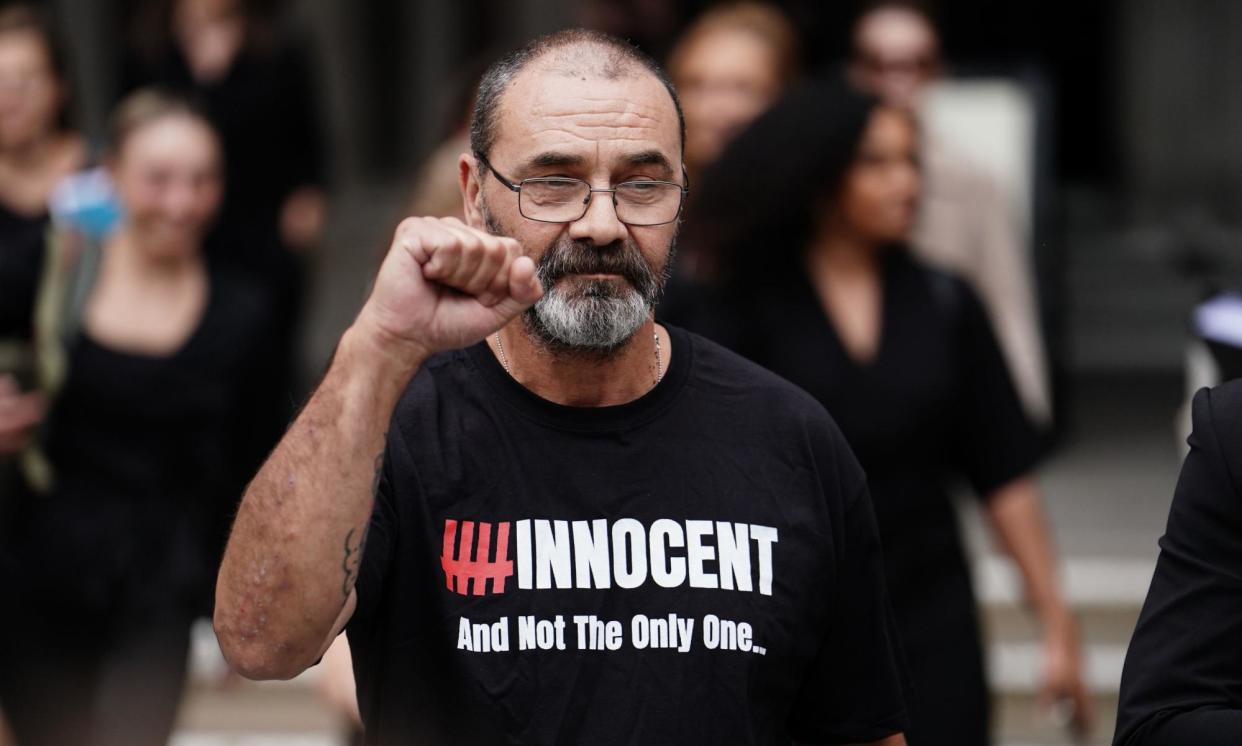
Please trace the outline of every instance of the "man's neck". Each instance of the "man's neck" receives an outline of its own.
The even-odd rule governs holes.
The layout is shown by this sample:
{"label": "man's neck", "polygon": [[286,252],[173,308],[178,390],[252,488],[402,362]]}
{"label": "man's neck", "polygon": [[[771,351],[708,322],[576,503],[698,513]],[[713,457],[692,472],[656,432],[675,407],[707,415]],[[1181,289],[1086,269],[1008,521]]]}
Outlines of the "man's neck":
{"label": "man's neck", "polygon": [[[521,384],[544,399],[563,405],[579,407],[599,407],[625,404],[642,396],[652,389],[665,370],[671,357],[671,343],[667,331],[649,320],[618,350],[607,356],[554,349],[533,339],[520,316],[499,332],[488,337],[488,344],[511,375]],[[659,352],[657,356],[655,334],[659,336]]]}

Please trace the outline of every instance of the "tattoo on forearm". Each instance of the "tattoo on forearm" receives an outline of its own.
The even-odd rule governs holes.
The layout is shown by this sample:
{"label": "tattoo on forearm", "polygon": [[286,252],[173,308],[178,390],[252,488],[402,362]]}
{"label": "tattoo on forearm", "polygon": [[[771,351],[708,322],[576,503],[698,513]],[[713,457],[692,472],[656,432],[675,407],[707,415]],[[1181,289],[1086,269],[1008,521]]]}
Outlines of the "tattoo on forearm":
{"label": "tattoo on forearm", "polygon": [[[365,549],[369,528],[369,523],[361,529],[351,528],[347,533],[344,540],[344,554],[341,566],[344,574],[342,585],[342,594],[344,598],[348,597],[357,580]],[[372,486],[372,497],[377,499],[382,478],[384,459],[384,453],[382,449],[375,459]],[[387,433],[382,440],[387,441]],[[354,534],[358,535],[355,543]]]}
{"label": "tattoo on forearm", "polygon": [[[356,582],[364,553],[369,526],[359,530],[352,527],[344,538],[344,555],[342,563],[342,568],[344,575],[342,586],[342,593],[344,597],[348,597]],[[354,541],[354,534],[358,535],[357,542]]]}

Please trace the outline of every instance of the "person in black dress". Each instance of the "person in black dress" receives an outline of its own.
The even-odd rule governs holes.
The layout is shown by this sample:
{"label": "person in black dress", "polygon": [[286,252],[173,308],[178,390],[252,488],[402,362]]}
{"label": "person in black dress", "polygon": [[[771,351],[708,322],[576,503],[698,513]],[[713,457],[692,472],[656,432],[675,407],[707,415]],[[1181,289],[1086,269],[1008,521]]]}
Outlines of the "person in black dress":
{"label": "person in black dress", "polygon": [[[86,149],[83,141],[69,124],[67,72],[62,48],[47,19],[30,6],[12,4],[0,10],[0,399],[10,403],[3,416],[10,424],[9,430],[0,430],[0,526],[4,523],[15,489],[16,459],[3,455],[21,450],[21,433],[43,416],[44,403],[37,393],[21,393],[21,386],[30,384],[33,293],[42,264],[42,240],[48,225],[48,203],[53,190],[62,179],[84,164]],[[0,700],[0,743],[5,743],[4,702]],[[0,670],[7,664],[0,658]]]}
{"label": "person in black dress", "polygon": [[270,294],[276,318],[277,342],[266,365],[270,388],[252,407],[265,412],[264,433],[273,445],[292,417],[301,393],[297,344],[307,281],[308,255],[320,241],[326,210],[324,143],[319,103],[309,51],[299,38],[280,33],[277,2],[258,0],[134,0],[133,38],[121,65],[122,92],[152,85],[190,95],[201,104],[221,135],[226,164],[224,203],[205,250],[212,264],[251,275]]}
{"label": "person in black dress", "polygon": [[82,138],[68,125],[68,88],[62,48],[47,19],[30,7],[13,5],[0,10],[0,387],[11,387],[15,381],[4,376],[20,374],[27,365],[34,288],[41,268],[43,236],[48,226],[48,204],[55,186],[85,163],[86,149]]}
{"label": "person in black dress", "polygon": [[810,392],[833,414],[868,474],[885,552],[887,576],[914,684],[910,742],[916,746],[969,746],[989,743],[989,707],[979,626],[968,564],[949,492],[953,481],[965,478],[979,497],[998,539],[1022,572],[1028,598],[1044,629],[1044,697],[1070,701],[1080,730],[1090,722],[1090,702],[1082,680],[1076,626],[1060,595],[1054,558],[1032,472],[1039,455],[1038,437],[1025,418],[979,300],[963,281],[921,265],[902,245],[915,215],[919,185],[915,126],[909,117],[835,83],[818,82],[792,92],[737,139],[703,180],[701,199],[693,216],[726,260],[730,274],[716,303],[702,304],[694,327],[718,338]]}
{"label": "person in black dress", "polygon": [[[201,252],[202,237],[219,204],[223,166],[216,137],[207,121],[185,103],[162,94],[141,91],[123,103],[116,114],[108,164],[127,218],[102,246],[96,272],[86,276],[88,290],[63,340],[65,373],[51,379],[50,408],[39,430],[23,434],[40,439],[53,471],[48,489],[27,484],[0,530],[0,573],[8,598],[0,635],[0,695],[21,745],[166,744],[183,688],[192,619],[207,611],[226,526],[246,474],[260,457],[250,449],[244,402],[255,362],[266,343],[269,316],[264,295],[250,284],[209,268]],[[0,432],[15,430],[5,419],[13,396],[0,391]]]}
{"label": "person in black dress", "polygon": [[1242,380],[1234,380],[1211,389],[1200,389],[1193,398],[1190,448],[1179,477],[1151,586],[1128,650],[1121,683],[1119,710],[1114,743],[1118,746],[1233,746],[1242,734],[1242,647],[1237,643],[1242,629],[1242,485],[1237,481],[1242,469]]}

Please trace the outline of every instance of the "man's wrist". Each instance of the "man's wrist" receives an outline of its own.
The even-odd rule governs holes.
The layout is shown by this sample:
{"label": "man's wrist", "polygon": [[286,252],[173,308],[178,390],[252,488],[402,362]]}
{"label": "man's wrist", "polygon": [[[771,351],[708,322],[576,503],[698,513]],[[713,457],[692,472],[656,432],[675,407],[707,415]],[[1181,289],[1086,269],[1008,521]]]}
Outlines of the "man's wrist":
{"label": "man's wrist", "polygon": [[426,349],[409,341],[398,339],[360,318],[349,327],[342,336],[333,365],[340,364],[351,368],[358,367],[369,372],[378,383],[390,383],[402,390],[430,355]]}

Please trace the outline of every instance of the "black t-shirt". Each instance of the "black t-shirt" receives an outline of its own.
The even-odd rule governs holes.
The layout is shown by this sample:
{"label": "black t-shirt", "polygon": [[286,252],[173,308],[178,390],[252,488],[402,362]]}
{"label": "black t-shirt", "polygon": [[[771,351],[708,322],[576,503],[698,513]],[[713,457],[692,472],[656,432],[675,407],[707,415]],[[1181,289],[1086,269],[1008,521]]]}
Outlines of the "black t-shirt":
{"label": "black t-shirt", "polygon": [[855,743],[905,730],[902,688],[873,515],[863,474],[825,410],[798,389],[701,337],[670,327],[673,350],[667,375],[651,392],[624,406],[569,408],[543,400],[508,377],[485,344],[435,357],[414,379],[392,417],[385,460],[357,589],[358,607],[348,627],[367,739],[370,744],[658,744]]}
{"label": "black t-shirt", "polygon": [[1193,397],[1193,431],[1189,439],[1190,449],[1178,481],[1151,586],[1127,654],[1122,680],[1115,743],[1119,746],[1236,746],[1242,738],[1242,482],[1242,379],[1200,391]]}

